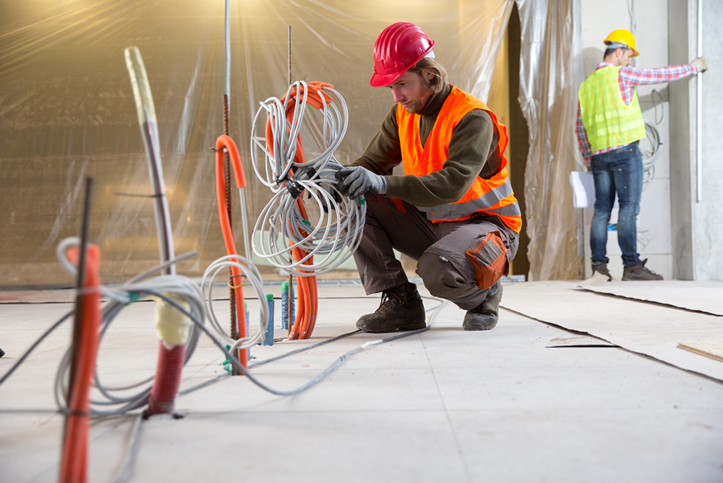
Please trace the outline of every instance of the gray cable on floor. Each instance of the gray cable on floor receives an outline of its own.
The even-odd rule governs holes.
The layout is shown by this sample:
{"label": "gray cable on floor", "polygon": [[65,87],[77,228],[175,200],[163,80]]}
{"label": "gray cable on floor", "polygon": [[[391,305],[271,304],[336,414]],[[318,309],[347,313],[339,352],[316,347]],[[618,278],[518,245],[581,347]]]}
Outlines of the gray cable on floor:
{"label": "gray cable on floor", "polygon": [[74,310],[67,313],[57,321],[41,335],[41,337],[34,342],[31,346],[15,363],[8,372],[4,374],[2,378],[0,378],[0,385],[6,381],[9,377],[24,361],[37,346],[51,333],[57,328],[66,320],[72,315],[74,314]]}
{"label": "gray cable on floor", "polygon": [[133,464],[137,451],[138,437],[141,424],[143,420],[143,414],[139,413],[135,419],[134,423],[128,443],[126,446],[125,455],[124,459],[115,477],[112,481],[112,483],[124,483],[130,476]]}
{"label": "gray cable on floor", "polygon": [[287,353],[277,356],[249,365],[249,369],[255,367],[279,360],[294,354],[306,351],[341,339],[361,332],[358,328],[357,330],[337,336],[327,340],[319,342],[310,346],[296,349]]}
{"label": "gray cable on floor", "polygon": [[298,394],[318,383],[347,358],[365,348],[387,342],[418,334],[428,330],[431,326],[432,321],[439,311],[446,305],[446,301],[439,305],[431,316],[429,325],[422,329],[407,332],[387,338],[368,342],[342,355],[322,373],[311,381],[291,391],[281,391],[272,388],[263,383],[249,373],[248,369],[243,366],[225,347],[220,341],[213,336],[210,332],[196,317],[175,301],[161,293],[156,293],[146,290],[145,292],[151,295],[155,295],[174,307],[192,320],[196,326],[208,336],[212,341],[226,356],[233,366],[237,369],[256,385],[270,393],[281,396],[289,396]]}

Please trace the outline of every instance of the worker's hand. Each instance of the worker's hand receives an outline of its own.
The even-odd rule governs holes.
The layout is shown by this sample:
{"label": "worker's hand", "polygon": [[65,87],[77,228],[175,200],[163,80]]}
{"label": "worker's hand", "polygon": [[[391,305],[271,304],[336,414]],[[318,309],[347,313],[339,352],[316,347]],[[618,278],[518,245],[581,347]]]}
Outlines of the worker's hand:
{"label": "worker's hand", "polygon": [[696,69],[698,73],[701,73],[705,72],[708,68],[705,58],[701,56],[693,60],[691,63]]}
{"label": "worker's hand", "polygon": [[340,181],[337,187],[341,193],[350,198],[355,200],[359,198],[367,192],[375,194],[385,194],[388,186],[386,177],[375,174],[361,166],[343,168],[337,172],[336,176]]}

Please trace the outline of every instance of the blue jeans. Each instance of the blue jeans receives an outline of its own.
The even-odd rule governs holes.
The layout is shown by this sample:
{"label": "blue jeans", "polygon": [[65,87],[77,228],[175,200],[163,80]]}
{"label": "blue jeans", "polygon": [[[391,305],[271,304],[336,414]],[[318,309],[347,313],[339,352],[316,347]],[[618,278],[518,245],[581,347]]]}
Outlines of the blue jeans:
{"label": "blue jeans", "polygon": [[642,156],[636,142],[613,151],[593,156],[591,161],[596,197],[592,222],[590,239],[593,264],[609,263],[606,252],[608,224],[617,192],[619,203],[619,210],[617,226],[618,242],[622,252],[623,265],[627,267],[639,264],[640,260],[637,250],[637,217],[639,210],[642,189],[643,173]]}

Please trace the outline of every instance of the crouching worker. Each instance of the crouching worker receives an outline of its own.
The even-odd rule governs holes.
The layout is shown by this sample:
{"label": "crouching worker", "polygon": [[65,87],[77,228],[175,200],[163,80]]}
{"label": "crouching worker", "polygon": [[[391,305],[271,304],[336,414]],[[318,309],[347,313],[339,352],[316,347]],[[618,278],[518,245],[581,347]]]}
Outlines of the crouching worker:
{"label": "crouching worker", "polygon": [[[374,48],[375,69],[370,84],[375,87],[388,86],[396,104],[385,118],[380,129],[360,158],[337,173],[340,191],[352,198],[366,197],[367,212],[362,241],[354,256],[361,280],[367,294],[382,292],[382,303],[375,313],[362,316],[357,323],[358,328],[368,332],[384,332],[421,329],[426,326],[425,310],[416,286],[409,282],[393,248],[419,262],[416,271],[432,295],[449,300],[467,311],[463,324],[464,330],[490,330],[497,324],[502,290],[500,281],[517,251],[521,221],[520,210],[508,179],[507,162],[503,154],[508,141],[506,129],[483,102],[447,83],[445,69],[433,59],[434,42],[415,24],[400,22],[387,27],[376,40]],[[402,162],[405,176],[393,176],[391,170]]]}

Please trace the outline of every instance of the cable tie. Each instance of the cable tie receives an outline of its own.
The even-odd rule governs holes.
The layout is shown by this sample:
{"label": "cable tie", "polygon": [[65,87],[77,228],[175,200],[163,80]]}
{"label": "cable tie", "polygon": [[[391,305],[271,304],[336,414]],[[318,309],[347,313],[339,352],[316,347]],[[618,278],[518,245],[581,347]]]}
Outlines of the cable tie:
{"label": "cable tie", "polygon": [[289,177],[286,183],[286,188],[289,193],[293,199],[297,199],[301,195],[304,190],[303,186],[300,185],[293,177]]}
{"label": "cable tie", "polygon": [[210,147],[212,148],[208,148],[212,151],[217,152],[222,151],[226,151],[226,148],[224,147],[220,149],[216,149],[215,147]]}
{"label": "cable tie", "polygon": [[129,303],[130,302],[135,302],[139,300],[140,298],[140,293],[136,292],[128,292]]}
{"label": "cable tie", "polygon": [[147,198],[153,198],[166,197],[165,193],[155,194],[150,195],[138,194],[129,193],[115,192],[111,192],[111,194],[118,196],[132,197]]}
{"label": "cable tie", "polygon": [[242,288],[243,286],[243,282],[237,286],[231,285],[231,283],[229,280],[228,284],[229,288],[234,289]]}

